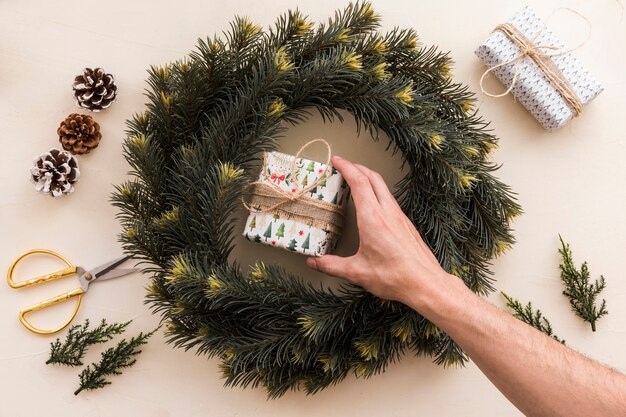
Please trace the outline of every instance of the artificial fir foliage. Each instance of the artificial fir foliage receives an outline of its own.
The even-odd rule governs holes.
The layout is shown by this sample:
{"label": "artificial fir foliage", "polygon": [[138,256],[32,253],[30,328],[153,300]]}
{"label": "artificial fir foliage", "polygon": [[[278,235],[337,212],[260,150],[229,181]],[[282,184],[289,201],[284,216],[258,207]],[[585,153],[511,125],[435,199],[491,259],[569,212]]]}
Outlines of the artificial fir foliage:
{"label": "artificial fir foliage", "polygon": [[77,395],[84,390],[94,390],[105,386],[112,383],[105,378],[114,375],[121,375],[122,369],[130,367],[136,363],[136,356],[143,352],[138,348],[147,343],[148,338],[155,333],[157,329],[147,333],[142,332],[128,340],[124,339],[115,346],[102,352],[100,361],[89,365],[79,374],[80,385],[73,395]]}
{"label": "artificial fir foliage", "polygon": [[408,173],[396,186],[395,196],[445,269],[463,280],[470,289],[482,295],[494,290],[488,261],[514,243],[508,222],[521,212],[508,187],[492,176],[497,167],[486,158],[498,141],[472,108],[473,94],[450,78],[451,60],[435,48],[420,46],[413,30],[397,28],[379,33],[380,19],[369,3],[355,3],[338,12],[325,23],[315,26],[300,11],[288,11],[266,32],[246,18],[236,18],[225,36],[200,40],[198,48],[185,59],[149,71],[147,111],[132,118],[123,148],[134,178],[118,186],[112,198],[124,230],[120,238],[127,253],[145,262],[152,277],[147,300],[168,324],[168,340],[176,346],[219,358],[226,385],[263,386],[273,398],[298,387],[311,394],[340,381],[351,372],[363,378],[377,374],[406,352],[433,357],[439,365],[461,364],[467,359],[459,347],[445,334],[416,312],[399,303],[382,300],[348,283],[335,290],[315,288],[277,265],[258,264],[246,272],[230,255],[233,248],[233,232],[244,186],[255,179],[262,152],[275,149],[287,125],[304,121],[311,111],[319,112],[324,120],[343,119],[346,113],[355,117],[359,132],[364,131],[378,141],[382,132],[390,139],[388,147],[401,154]]}
{"label": "artificial fir foliage", "polygon": [[607,314],[606,302],[603,298],[597,307],[596,299],[599,294],[606,286],[605,278],[601,275],[599,280],[595,280],[594,283],[590,283],[590,275],[587,262],[583,262],[579,270],[574,264],[572,253],[569,244],[565,243],[562,237],[559,235],[561,246],[559,250],[562,260],[559,267],[561,271],[561,279],[565,287],[563,293],[568,299],[573,310],[578,316],[591,325],[592,331],[596,332],[596,323],[598,319]]}
{"label": "artificial fir foliage", "polygon": [[518,300],[514,299],[503,292],[500,292],[506,300],[507,307],[513,310],[513,316],[540,331],[553,338],[564,345],[565,341],[554,334],[550,323],[548,319],[544,317],[540,310],[534,310],[531,302],[529,302],[524,307]]}
{"label": "artificial fir foliage", "polygon": [[91,330],[89,327],[89,321],[87,318],[82,325],[75,325],[70,327],[63,344],[58,337],[56,341],[51,343],[50,357],[45,364],[59,364],[71,366],[79,366],[83,364],[82,359],[86,352],[87,347],[95,344],[104,343],[110,340],[116,335],[123,333],[130,322],[108,324],[104,318],[99,325]]}

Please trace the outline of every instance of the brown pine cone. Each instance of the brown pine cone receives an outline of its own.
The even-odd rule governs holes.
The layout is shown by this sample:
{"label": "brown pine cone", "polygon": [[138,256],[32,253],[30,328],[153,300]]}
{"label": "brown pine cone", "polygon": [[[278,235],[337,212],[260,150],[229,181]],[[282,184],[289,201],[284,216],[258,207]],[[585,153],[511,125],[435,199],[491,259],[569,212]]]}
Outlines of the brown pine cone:
{"label": "brown pine cone", "polygon": [[34,159],[34,165],[31,169],[31,179],[37,191],[48,194],[56,198],[74,192],[74,183],[78,181],[80,174],[76,158],[68,152],[53,148],[49,151],[40,155]]}
{"label": "brown pine cone", "polygon": [[82,74],[75,77],[73,88],[75,98],[79,107],[85,108],[95,112],[102,110],[110,106],[115,100],[117,96],[117,87],[115,83],[113,75],[107,73],[101,68],[85,68]]}
{"label": "brown pine cone", "polygon": [[101,139],[100,126],[91,116],[82,114],[72,113],[62,121],[57,131],[59,136],[59,140],[65,150],[69,151],[73,154],[84,154],[88,153],[93,149],[97,147]]}

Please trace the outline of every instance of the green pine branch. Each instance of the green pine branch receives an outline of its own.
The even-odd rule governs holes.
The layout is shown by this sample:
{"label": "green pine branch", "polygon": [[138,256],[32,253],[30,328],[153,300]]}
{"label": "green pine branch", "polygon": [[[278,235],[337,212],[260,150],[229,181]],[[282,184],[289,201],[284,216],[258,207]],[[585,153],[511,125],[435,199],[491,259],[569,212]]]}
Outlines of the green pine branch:
{"label": "green pine branch", "polygon": [[116,335],[122,334],[131,322],[107,324],[106,320],[102,319],[101,323],[95,328],[89,330],[89,321],[87,318],[83,324],[70,327],[63,344],[58,337],[56,341],[51,343],[50,357],[45,364],[60,364],[70,366],[78,366],[83,365],[82,360],[86,352],[87,347],[92,345],[106,342],[112,339]]}
{"label": "green pine branch", "polygon": [[507,307],[513,310],[513,316],[549,336],[553,338],[560,343],[565,344],[565,340],[561,339],[554,334],[550,323],[548,319],[544,317],[540,310],[534,310],[531,302],[524,306],[517,300],[509,296],[503,292],[501,292],[502,296],[506,299],[506,303]]}
{"label": "green pine branch", "polygon": [[606,300],[602,299],[598,307],[595,299],[606,286],[605,278],[601,275],[599,279],[590,284],[590,274],[586,260],[578,270],[574,264],[572,253],[569,244],[565,243],[562,237],[559,235],[561,246],[559,250],[562,260],[559,267],[561,271],[561,279],[565,287],[563,294],[569,299],[572,309],[578,316],[591,325],[592,331],[596,331],[596,321],[608,313],[606,306]]}
{"label": "green pine branch", "polygon": [[106,377],[113,375],[120,375],[123,368],[128,368],[135,364],[136,360],[136,356],[142,352],[139,347],[147,343],[148,338],[152,336],[158,329],[158,328],[148,333],[142,333],[128,340],[124,339],[115,346],[106,350],[102,353],[100,362],[88,365],[79,375],[80,381],[80,385],[73,395],[77,395],[84,390],[96,390],[112,383]]}

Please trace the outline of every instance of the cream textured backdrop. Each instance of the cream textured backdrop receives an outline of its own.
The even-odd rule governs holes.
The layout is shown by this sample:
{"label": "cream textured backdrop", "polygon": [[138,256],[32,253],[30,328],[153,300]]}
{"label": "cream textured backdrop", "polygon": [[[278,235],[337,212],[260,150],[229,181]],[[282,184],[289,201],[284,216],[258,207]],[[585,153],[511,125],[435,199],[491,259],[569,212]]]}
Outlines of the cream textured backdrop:
{"label": "cream textured backdrop", "polygon": [[[40,246],[57,250],[79,264],[90,267],[121,253],[116,238],[119,228],[108,200],[113,185],[123,180],[128,167],[120,154],[125,118],[143,108],[146,67],[180,58],[194,47],[197,37],[223,31],[234,14],[244,14],[267,26],[281,12],[297,6],[317,22],[347,2],[282,0],[272,1],[108,1],[104,2],[8,0],[0,2],[0,134],[5,148],[0,166],[0,268],[6,269],[13,258],[26,249]],[[504,166],[497,174],[517,192],[526,213],[514,224],[518,241],[513,250],[494,262],[498,288],[526,301],[531,300],[551,319],[555,331],[581,352],[624,371],[626,367],[626,283],[623,276],[626,241],[624,155],[626,151],[626,21],[616,0],[544,1],[528,1],[542,17],[561,6],[573,7],[588,17],[594,27],[591,40],[575,53],[605,87],[605,92],[587,108],[583,115],[556,133],[546,134],[523,108],[509,97],[498,100],[479,97],[480,110],[502,141],[493,159]],[[161,335],[153,337],[136,365],[104,390],[73,396],[78,370],[44,366],[50,338],[29,334],[17,321],[17,309],[76,285],[74,280],[63,281],[18,292],[0,284],[0,416],[64,415],[69,416],[353,416],[513,416],[520,415],[471,363],[464,369],[443,370],[424,358],[405,357],[385,373],[368,380],[351,378],[312,397],[292,392],[275,401],[267,401],[262,390],[223,389],[216,362],[163,345]],[[27,180],[32,157],[57,144],[55,132],[60,120],[75,109],[70,87],[73,76],[84,66],[102,66],[117,76],[120,99],[107,111],[94,115],[102,127],[103,141],[94,153],[80,158],[82,176],[73,195],[56,201],[36,194]],[[378,0],[373,5],[382,14],[384,28],[414,27],[426,44],[437,44],[455,58],[454,78],[476,89],[483,68],[472,52],[492,28],[522,7],[523,2],[487,0],[419,2]],[[558,278],[557,233],[562,233],[572,245],[577,260],[588,259],[594,278],[602,272],[607,278],[608,317],[602,319],[595,334],[570,312]],[[292,153],[306,140],[319,135],[331,140],[337,153],[379,169],[392,185],[400,176],[398,160],[383,152],[385,143],[375,144],[366,137],[356,138],[353,123],[325,125],[316,116],[307,123],[291,129],[280,148]],[[93,286],[76,320],[107,318],[113,322],[136,318],[128,334],[153,328],[158,321],[142,303],[146,278],[138,275]],[[245,264],[257,258],[285,263],[291,271],[305,271],[302,258],[239,240],[237,254]],[[584,37],[584,23],[564,14],[555,16],[549,25],[571,46]],[[340,250],[347,254],[357,245],[353,224]],[[39,322],[60,318],[65,311],[61,306]],[[96,360],[101,347],[91,350],[86,360]],[[490,299],[502,307],[502,299],[496,294]]]}

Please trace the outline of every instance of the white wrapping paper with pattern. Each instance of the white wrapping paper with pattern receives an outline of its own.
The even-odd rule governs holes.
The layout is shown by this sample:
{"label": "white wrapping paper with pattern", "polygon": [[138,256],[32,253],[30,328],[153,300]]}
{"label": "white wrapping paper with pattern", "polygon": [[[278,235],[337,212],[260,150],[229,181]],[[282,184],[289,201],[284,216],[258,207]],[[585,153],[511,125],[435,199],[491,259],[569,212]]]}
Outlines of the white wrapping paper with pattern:
{"label": "white wrapping paper with pattern", "polygon": [[[305,222],[295,220],[275,212],[268,211],[259,213],[251,212],[246,222],[243,234],[245,238],[251,241],[281,248],[289,251],[312,256],[320,256],[334,251],[339,235],[319,228]],[[258,177],[258,181],[272,184],[290,192],[296,192],[314,182],[318,177],[323,177],[320,183],[308,193],[307,197],[336,204],[345,209],[349,196],[349,188],[342,175],[332,167],[329,175],[324,177],[326,165],[322,163],[302,158],[298,158],[295,163],[295,177],[291,172],[291,166],[294,156],[278,152],[267,152],[264,156],[264,168]]]}
{"label": "white wrapping paper with pattern", "polygon": [[[574,113],[559,93],[532,59],[526,56],[515,64],[513,63],[496,68],[493,72],[502,83],[508,88],[511,84],[517,67],[518,74],[516,82],[511,91],[516,100],[522,103],[546,130],[552,131],[564,125],[573,118]],[[572,53],[568,53],[550,58],[561,71],[578,97],[581,103],[585,106],[602,92],[603,88],[595,78],[588,72],[584,68]],[[548,45],[556,47],[562,50],[566,50],[566,46],[551,32],[547,28],[544,22],[536,16],[529,7],[525,7],[508,21],[536,45]],[[495,30],[477,49],[474,53],[490,68],[513,59],[521,54],[520,49],[501,30]],[[559,51],[543,49],[542,52],[549,54],[559,53]]]}

